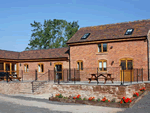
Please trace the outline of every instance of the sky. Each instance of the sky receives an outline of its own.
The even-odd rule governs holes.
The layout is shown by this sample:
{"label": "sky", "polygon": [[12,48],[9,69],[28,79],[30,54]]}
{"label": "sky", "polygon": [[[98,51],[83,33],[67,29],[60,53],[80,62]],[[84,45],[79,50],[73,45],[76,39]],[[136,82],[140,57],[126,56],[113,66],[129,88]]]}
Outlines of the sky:
{"label": "sky", "polygon": [[150,19],[149,8],[150,0],[23,0],[1,0],[0,5],[0,49],[5,50],[16,51],[20,52],[25,50],[25,49],[28,45],[31,38],[32,31],[31,30],[33,29],[30,24],[34,22],[34,21],[39,22],[42,24],[44,23],[44,20],[62,19],[67,21],[68,22],[78,21],[79,26],[81,27],[94,26],[108,24],[124,22],[133,21],[137,20]]}

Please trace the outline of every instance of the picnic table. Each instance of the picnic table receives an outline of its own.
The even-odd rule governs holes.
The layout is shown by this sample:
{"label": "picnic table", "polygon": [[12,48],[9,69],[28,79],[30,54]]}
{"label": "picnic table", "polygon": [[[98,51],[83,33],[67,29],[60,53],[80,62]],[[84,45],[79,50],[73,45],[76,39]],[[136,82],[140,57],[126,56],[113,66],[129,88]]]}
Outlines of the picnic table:
{"label": "picnic table", "polygon": [[[19,77],[15,74],[14,76],[14,74],[10,74],[6,72],[0,72],[0,82],[2,80],[7,81],[7,78],[8,80],[8,82],[13,80],[14,79],[18,79],[20,82],[21,77]],[[8,78],[7,77],[8,75]]]}
{"label": "picnic table", "polygon": [[[98,79],[104,79],[105,80],[104,84],[105,84],[107,80],[111,80],[113,84],[113,82],[114,78],[112,78],[110,73],[103,73],[99,73],[97,77],[97,74],[93,73],[92,73],[90,78],[86,78],[89,80],[89,84],[92,80],[94,80],[98,81]],[[104,78],[98,78],[102,76]],[[104,75],[106,74],[107,76]]]}

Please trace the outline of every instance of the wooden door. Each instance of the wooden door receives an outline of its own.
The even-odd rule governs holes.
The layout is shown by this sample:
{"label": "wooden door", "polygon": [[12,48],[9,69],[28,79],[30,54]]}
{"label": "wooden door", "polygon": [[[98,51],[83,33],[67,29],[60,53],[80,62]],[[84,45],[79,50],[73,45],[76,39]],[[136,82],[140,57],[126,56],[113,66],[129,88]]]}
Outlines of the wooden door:
{"label": "wooden door", "polygon": [[[120,71],[120,81],[121,79],[121,74],[122,76],[122,81],[123,79],[123,75],[124,73],[124,81],[128,82],[132,80],[133,82],[133,60],[128,58],[124,59],[122,59],[120,60],[121,66],[122,67]],[[123,72],[123,71],[124,71],[125,72]]]}

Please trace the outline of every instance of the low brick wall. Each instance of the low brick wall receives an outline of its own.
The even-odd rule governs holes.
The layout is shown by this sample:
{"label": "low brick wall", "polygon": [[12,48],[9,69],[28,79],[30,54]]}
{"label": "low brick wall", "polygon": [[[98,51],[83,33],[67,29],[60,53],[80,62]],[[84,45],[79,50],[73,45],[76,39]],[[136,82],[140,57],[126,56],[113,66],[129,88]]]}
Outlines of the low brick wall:
{"label": "low brick wall", "polygon": [[44,88],[40,88],[33,94],[41,94],[48,93],[53,94],[54,97],[56,93],[57,94],[61,94],[60,93],[64,96],[69,97],[71,94],[71,96],[75,96],[79,94],[80,94],[83,99],[84,97],[88,98],[92,96],[93,98],[93,95],[96,99],[98,98],[102,99],[104,96],[109,99],[112,100],[110,99],[117,98],[115,99],[120,100],[123,96],[131,98],[133,95],[133,93],[139,91],[140,88],[145,87],[145,85],[144,83],[140,84],[137,84],[125,86],[126,85],[122,86],[114,85],[113,86],[107,85],[56,85],[48,83],[46,83]]}
{"label": "low brick wall", "polygon": [[25,83],[19,82],[21,83],[0,83],[0,93],[3,94],[19,94],[20,91],[26,89],[30,91],[32,90],[32,87],[31,82],[27,82]]}
{"label": "low brick wall", "polygon": [[[78,94],[80,94],[82,98],[87,97],[85,98],[93,97],[93,95],[96,99],[98,98],[102,99],[104,96],[109,99],[111,100],[111,99],[115,98],[118,100],[119,100],[124,96],[130,98],[133,96],[133,93],[139,91],[140,88],[145,87],[146,87],[146,89],[150,90],[150,83],[146,83],[134,84],[121,86],[117,85],[111,85],[113,86],[107,85],[77,85],[79,84],[73,85],[59,85],[48,82],[49,83],[45,83],[44,86],[41,87],[33,93],[36,95],[37,94],[41,94],[48,93],[51,95],[55,96],[55,94],[60,94],[60,93],[64,96],[69,97],[71,94],[71,96],[75,96]],[[20,93],[20,91],[24,89],[28,89],[30,92],[32,89],[32,84],[29,82],[23,83],[19,82],[21,83],[0,83],[0,93],[5,94],[16,94]]]}

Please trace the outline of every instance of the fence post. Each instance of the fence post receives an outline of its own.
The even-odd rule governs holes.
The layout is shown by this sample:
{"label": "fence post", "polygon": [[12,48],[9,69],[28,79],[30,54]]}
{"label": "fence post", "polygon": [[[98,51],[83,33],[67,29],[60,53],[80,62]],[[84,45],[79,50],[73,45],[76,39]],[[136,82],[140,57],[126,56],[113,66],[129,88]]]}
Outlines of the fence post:
{"label": "fence post", "polygon": [[138,68],[137,70],[137,83],[138,81]]}
{"label": "fence post", "polygon": [[63,83],[64,81],[64,69],[62,70],[63,72],[62,71],[63,74]]}
{"label": "fence post", "polygon": [[133,72],[132,67],[130,73],[131,73],[130,76],[131,81],[130,81],[132,84],[132,70]]}
{"label": "fence post", "polygon": [[67,70],[67,83],[68,81],[68,68]]}
{"label": "fence post", "polygon": [[123,70],[123,86],[124,84],[124,68]]}
{"label": "fence post", "polygon": [[37,70],[35,70],[35,82],[37,79]]}
{"label": "fence post", "polygon": [[74,85],[75,83],[75,67],[74,69]]}
{"label": "fence post", "polygon": [[21,70],[22,80],[23,82],[23,70]]}
{"label": "fence post", "polygon": [[33,82],[31,82],[32,86],[32,93],[34,93],[33,84]]}
{"label": "fence post", "polygon": [[54,69],[54,84],[55,82],[55,67]]}
{"label": "fence post", "polygon": [[98,67],[97,69],[97,86],[98,84]]}
{"label": "fence post", "polygon": [[50,81],[50,70],[48,68],[48,81]]}
{"label": "fence post", "polygon": [[122,75],[123,77],[122,73],[123,75],[122,70],[121,68],[121,70],[121,85],[123,85],[122,80]]}
{"label": "fence post", "polygon": [[143,67],[142,69],[142,83],[143,81]]}
{"label": "fence post", "polygon": [[8,78],[9,74],[8,76],[8,70],[6,76],[7,82],[8,84]]}

